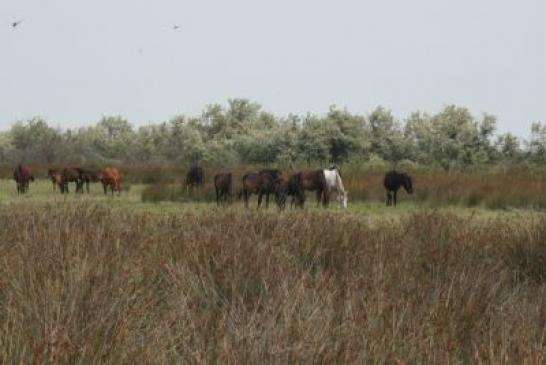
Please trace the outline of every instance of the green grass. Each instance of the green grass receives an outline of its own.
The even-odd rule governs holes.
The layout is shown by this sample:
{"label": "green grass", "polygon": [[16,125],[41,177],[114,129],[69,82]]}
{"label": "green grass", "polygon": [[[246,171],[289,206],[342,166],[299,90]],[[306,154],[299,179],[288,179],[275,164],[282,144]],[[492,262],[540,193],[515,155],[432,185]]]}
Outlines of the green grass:
{"label": "green grass", "polygon": [[[126,185],[120,196],[104,195],[101,184],[92,184],[90,194],[75,194],[73,183],[70,187],[70,194],[61,195],[58,191],[54,192],[51,183],[43,178],[31,183],[29,194],[17,195],[15,184],[12,180],[0,180],[0,206],[17,205],[37,207],[44,206],[57,206],[61,208],[73,204],[88,202],[103,204],[111,208],[125,210],[133,213],[146,214],[178,214],[202,212],[219,209],[211,196],[199,197],[197,201],[192,201],[192,197],[179,185],[174,185],[169,188],[180,195],[180,201],[168,201],[150,202],[142,200],[142,193],[149,184],[138,184]],[[453,213],[459,215],[470,215],[488,218],[493,217],[515,217],[541,214],[541,211],[532,208],[507,208],[499,209],[482,205],[470,207],[458,204],[442,206],[426,200],[422,201],[409,196],[402,192],[399,196],[399,202],[397,207],[386,207],[383,201],[377,198],[353,201],[349,199],[348,210],[341,210],[333,200],[327,209],[317,206],[313,195],[309,195],[304,210],[322,212],[326,211],[340,214],[365,216],[371,219],[398,218],[425,210]],[[235,200],[233,204],[224,209],[236,211],[244,209],[242,201]],[[291,209],[280,212],[271,200],[268,210],[280,214],[287,214]],[[257,210],[257,196],[252,196],[250,204],[251,210]]]}

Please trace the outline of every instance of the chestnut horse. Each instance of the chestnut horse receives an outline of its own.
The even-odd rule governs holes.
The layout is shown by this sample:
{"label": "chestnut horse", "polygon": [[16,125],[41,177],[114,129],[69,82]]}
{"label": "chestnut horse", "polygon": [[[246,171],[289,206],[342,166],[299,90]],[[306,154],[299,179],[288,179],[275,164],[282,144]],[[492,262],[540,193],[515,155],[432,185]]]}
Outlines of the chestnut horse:
{"label": "chestnut horse", "polygon": [[110,187],[111,193],[113,197],[114,191],[118,191],[118,197],[121,193],[121,188],[122,176],[117,168],[110,167],[102,170],[100,174],[100,180],[103,186],[105,196],[107,193],[107,188]]}
{"label": "chestnut horse", "polygon": [[57,191],[57,187],[62,188],[62,171],[59,169],[48,169],[47,175],[50,179],[52,183],[53,187],[53,191]]}

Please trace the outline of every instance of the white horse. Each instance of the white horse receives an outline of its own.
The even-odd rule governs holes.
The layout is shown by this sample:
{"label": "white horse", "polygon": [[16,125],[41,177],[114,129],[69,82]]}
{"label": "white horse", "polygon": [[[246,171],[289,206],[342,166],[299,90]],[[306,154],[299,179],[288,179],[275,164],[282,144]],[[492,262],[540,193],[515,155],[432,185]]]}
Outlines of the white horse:
{"label": "white horse", "polygon": [[331,169],[324,169],[323,171],[326,182],[327,191],[325,192],[329,198],[331,192],[335,191],[337,194],[337,200],[339,203],[341,208],[347,208],[347,203],[348,199],[347,197],[347,193],[344,188],[341,177],[338,170],[335,167]]}

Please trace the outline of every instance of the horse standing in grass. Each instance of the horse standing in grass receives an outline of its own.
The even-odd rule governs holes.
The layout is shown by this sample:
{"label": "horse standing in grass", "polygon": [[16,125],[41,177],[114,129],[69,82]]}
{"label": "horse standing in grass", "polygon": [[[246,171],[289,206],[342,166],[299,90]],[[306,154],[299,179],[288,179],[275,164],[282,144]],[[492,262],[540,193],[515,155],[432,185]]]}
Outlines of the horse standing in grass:
{"label": "horse standing in grass", "polygon": [[62,194],[69,193],[69,182],[74,182],[76,185],[76,193],[83,193],[83,182],[80,175],[79,171],[75,168],[65,168],[62,170],[61,177],[60,190]]}
{"label": "horse standing in grass", "polygon": [[248,208],[248,202],[252,194],[258,194],[258,209],[261,205],[263,195],[266,195],[266,209],[269,204],[269,194],[275,193],[275,181],[269,174],[251,173],[243,176],[243,186],[239,194],[239,200],[241,197],[244,199],[245,207]]}
{"label": "horse standing in grass", "polygon": [[271,194],[275,194],[275,181],[280,178],[282,177],[282,171],[281,171],[277,169],[263,169],[259,171],[260,176],[261,175],[266,175],[270,177],[273,182],[273,185],[269,184],[265,187],[267,188],[263,190],[263,192],[266,196],[266,206],[268,205],[269,199],[269,195]]}
{"label": "horse standing in grass", "polygon": [[323,171],[326,183],[327,192],[326,190],[327,202],[329,199],[329,197],[332,192],[335,192],[337,196],[337,200],[341,208],[347,208],[347,192],[345,191],[339,170],[335,166],[330,169],[324,169]]}
{"label": "horse standing in grass", "polygon": [[275,200],[278,206],[281,210],[285,208],[287,196],[291,196],[291,208],[294,204],[299,207],[303,207],[305,196],[302,191],[300,187],[300,178],[299,174],[292,174],[294,175],[286,176],[282,175],[275,180]]}
{"label": "horse standing in grass", "polygon": [[317,205],[318,207],[322,201],[323,206],[327,206],[327,188],[326,181],[323,170],[319,169],[320,170],[305,170],[298,173],[298,178],[297,178],[301,195],[303,195],[303,199],[299,200],[302,208],[305,200],[304,193],[306,191],[316,191]]}
{"label": "horse standing in grass", "polygon": [[198,166],[194,166],[190,168],[190,169],[187,173],[185,178],[186,192],[189,192],[190,188],[193,190],[193,188],[202,186],[204,183],[204,170],[202,167]]}
{"label": "horse standing in grass", "polygon": [[118,191],[118,196],[121,195],[121,188],[122,176],[117,168],[110,167],[102,170],[100,174],[100,180],[103,186],[104,194],[107,195],[108,187],[110,187],[111,193],[113,197],[114,191]]}
{"label": "horse standing in grass", "polygon": [[220,173],[214,176],[214,183],[216,195],[216,201],[218,206],[228,203],[232,197],[232,173]]}
{"label": "horse standing in grass", "polygon": [[[82,185],[85,184],[86,190],[89,195],[90,191],[90,183],[94,183],[100,181],[100,177],[101,173],[98,171],[90,169],[82,168],[76,168],[80,176],[80,178]],[[82,193],[83,191],[83,185],[82,187]]]}
{"label": "horse standing in grass", "polygon": [[34,181],[34,177],[31,172],[29,168],[21,164],[19,164],[15,169],[13,175],[15,182],[16,180],[16,185],[18,194],[23,194],[29,191],[29,187],[30,181]]}
{"label": "horse standing in grass", "polygon": [[388,206],[392,205],[396,206],[397,202],[397,192],[400,187],[405,187],[404,188],[408,194],[413,194],[412,179],[408,174],[404,173],[399,173],[395,171],[390,171],[385,174],[383,184],[387,192],[387,198],[386,205]]}
{"label": "horse standing in grass", "polygon": [[62,188],[62,171],[59,169],[48,169],[47,175],[50,180],[51,180],[53,187],[53,188],[54,193],[57,189],[57,187]]}

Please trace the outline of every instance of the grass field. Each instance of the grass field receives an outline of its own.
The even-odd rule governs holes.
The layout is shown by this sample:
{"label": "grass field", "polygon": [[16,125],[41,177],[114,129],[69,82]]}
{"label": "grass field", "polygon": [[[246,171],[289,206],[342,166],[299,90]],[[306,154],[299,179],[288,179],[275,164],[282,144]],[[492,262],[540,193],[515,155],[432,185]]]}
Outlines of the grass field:
{"label": "grass field", "polygon": [[30,194],[17,197],[13,181],[0,181],[0,363],[129,363],[397,363],[544,363],[546,348],[546,215],[535,205],[491,209],[487,204],[472,206],[454,204],[443,206],[402,193],[398,208],[386,208],[378,194],[351,203],[347,212],[332,206],[326,210],[309,205],[304,211],[288,210],[281,213],[274,207],[256,212],[254,198],[250,212],[237,203],[224,210],[209,202],[142,202],[141,194],[147,186],[135,183],[119,197],[104,197],[99,185],[92,186],[92,195],[54,195],[50,183],[42,179],[31,185]]}

